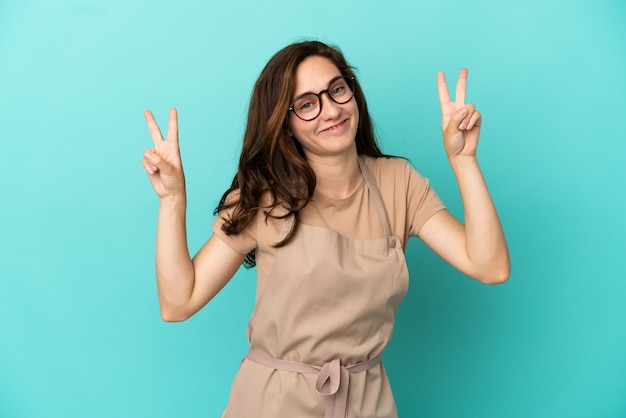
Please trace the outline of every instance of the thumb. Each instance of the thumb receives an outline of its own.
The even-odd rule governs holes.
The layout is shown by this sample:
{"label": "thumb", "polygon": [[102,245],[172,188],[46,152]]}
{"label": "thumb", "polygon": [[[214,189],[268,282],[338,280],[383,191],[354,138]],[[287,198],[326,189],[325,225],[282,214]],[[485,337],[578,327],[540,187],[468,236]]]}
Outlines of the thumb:
{"label": "thumb", "polygon": [[460,132],[459,125],[463,119],[467,116],[469,110],[465,107],[463,107],[450,115],[450,119],[446,128],[445,131],[446,136],[449,137],[453,136]]}
{"label": "thumb", "polygon": [[161,158],[157,153],[152,150],[145,150],[144,156],[147,162],[158,169],[161,173],[166,175],[170,175],[174,172],[174,167],[166,161]]}

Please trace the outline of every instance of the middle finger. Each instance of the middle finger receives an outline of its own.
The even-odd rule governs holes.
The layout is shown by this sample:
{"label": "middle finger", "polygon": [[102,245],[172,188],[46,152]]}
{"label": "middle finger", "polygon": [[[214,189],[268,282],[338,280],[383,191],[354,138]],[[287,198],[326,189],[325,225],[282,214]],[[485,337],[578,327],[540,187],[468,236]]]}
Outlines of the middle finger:
{"label": "middle finger", "polygon": [[460,71],[456,87],[455,102],[462,105],[465,103],[467,84],[468,69],[464,68]]}

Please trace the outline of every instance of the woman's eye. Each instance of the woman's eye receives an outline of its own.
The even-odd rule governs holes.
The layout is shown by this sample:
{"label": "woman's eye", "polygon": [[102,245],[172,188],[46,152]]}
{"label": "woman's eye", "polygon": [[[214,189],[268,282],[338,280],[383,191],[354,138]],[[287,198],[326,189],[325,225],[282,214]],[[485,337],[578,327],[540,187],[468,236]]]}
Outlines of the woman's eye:
{"label": "woman's eye", "polygon": [[308,110],[312,109],[315,105],[315,103],[310,101],[306,102],[304,102],[298,105],[299,110]]}

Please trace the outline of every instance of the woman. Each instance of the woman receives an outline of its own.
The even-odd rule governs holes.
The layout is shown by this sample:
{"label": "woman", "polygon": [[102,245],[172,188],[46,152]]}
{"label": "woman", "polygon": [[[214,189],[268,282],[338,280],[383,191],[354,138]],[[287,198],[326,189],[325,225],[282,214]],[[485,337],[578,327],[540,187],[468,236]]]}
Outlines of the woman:
{"label": "woman", "polygon": [[377,146],[363,91],[340,51],[319,42],[303,42],[287,46],[269,61],[254,86],[237,176],[221,200],[212,235],[192,260],[187,251],[185,219],[185,183],[178,147],[176,110],[172,108],[165,142],[150,111],[144,113],[156,147],[144,153],[143,165],[160,200],[156,254],[158,291],[162,317],[167,321],[183,321],[203,307],[229,281],[241,263],[258,266],[257,301],[248,329],[250,349],[234,381],[224,417],[397,417],[395,404],[380,356],[390,337],[397,307],[407,290],[408,277],[404,255],[408,236],[416,236],[461,272],[484,283],[501,283],[509,277],[509,256],[503,232],[475,156],[482,117],[473,105],[464,103],[468,70],[462,70],[458,79],[455,102],[451,102],[443,73],[438,74],[444,145],[459,186],[465,212],[465,226],[445,210],[429,183],[404,161],[384,155]]}

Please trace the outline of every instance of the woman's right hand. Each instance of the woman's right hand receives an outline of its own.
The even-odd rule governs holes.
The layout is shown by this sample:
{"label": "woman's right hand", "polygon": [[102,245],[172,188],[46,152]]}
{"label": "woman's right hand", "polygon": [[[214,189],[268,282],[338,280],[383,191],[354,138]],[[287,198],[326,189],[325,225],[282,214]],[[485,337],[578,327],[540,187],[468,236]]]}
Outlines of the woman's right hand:
{"label": "woman's right hand", "polygon": [[178,139],[178,129],[177,112],[175,108],[171,108],[169,116],[169,120],[166,140],[163,139],[161,132],[150,110],[146,110],[144,114],[150,133],[154,143],[154,149],[148,149],[144,151],[144,156],[142,164],[148,175],[150,181],[155,191],[160,199],[185,195],[185,183],[180,154]]}

